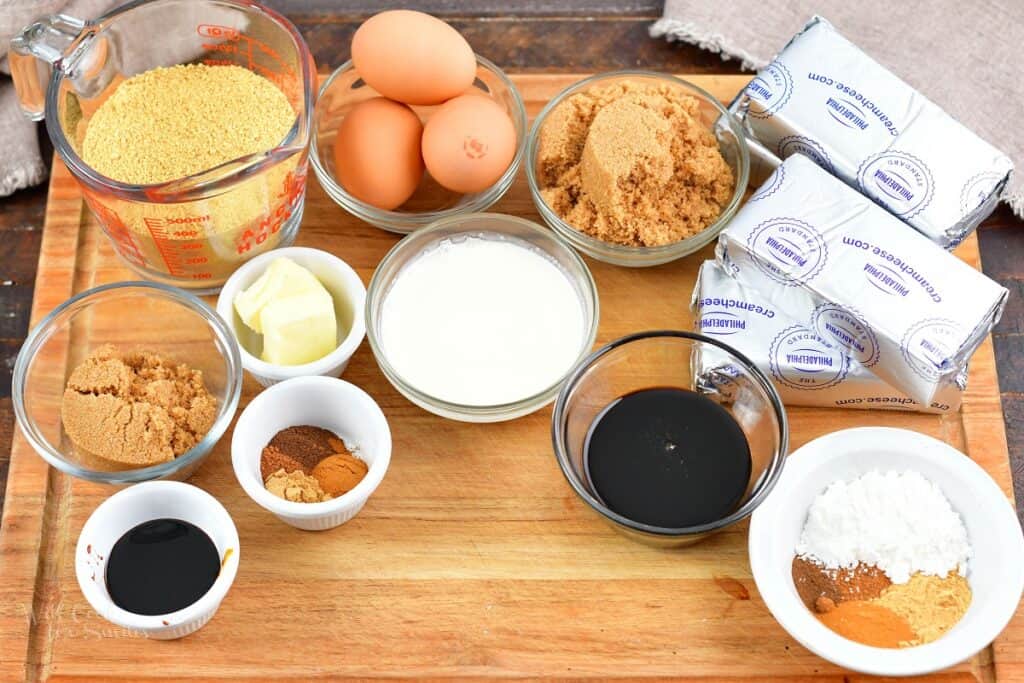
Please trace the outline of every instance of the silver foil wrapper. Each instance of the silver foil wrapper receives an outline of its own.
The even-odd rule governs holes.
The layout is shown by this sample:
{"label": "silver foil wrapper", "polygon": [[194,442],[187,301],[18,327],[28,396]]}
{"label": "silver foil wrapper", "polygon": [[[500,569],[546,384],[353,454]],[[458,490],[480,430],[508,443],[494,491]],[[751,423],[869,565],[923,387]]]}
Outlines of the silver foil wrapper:
{"label": "silver foil wrapper", "polygon": [[1006,303],[1007,290],[918,233],[799,153],[786,159],[750,199],[721,234],[716,251],[717,260],[727,273],[739,280],[748,291],[757,291],[765,303],[804,324],[818,335],[846,349],[850,356],[890,385],[929,407],[943,388],[964,372],[969,358],[997,322]]}
{"label": "silver foil wrapper", "polygon": [[[867,409],[882,409],[937,413],[955,411],[959,408],[965,378],[958,376],[953,384],[945,385],[937,392],[931,404],[922,404],[903,392],[892,387],[850,356],[844,348],[818,335],[803,322],[812,318],[813,310],[803,311],[803,315],[795,317],[776,309],[756,292],[747,288],[726,273],[716,261],[707,261],[701,266],[691,302],[695,329],[701,333],[720,340],[744,354],[773,381],[785,405]],[[738,371],[729,355],[712,347],[704,346],[695,365],[696,387],[729,401],[735,388]]]}
{"label": "silver foil wrapper", "polygon": [[959,244],[994,208],[1013,168],[1011,160],[853,45],[825,20],[815,16],[749,84],[730,109],[740,116],[754,143],[751,148],[754,183],[762,170],[773,165],[772,159],[802,153],[947,250]]}

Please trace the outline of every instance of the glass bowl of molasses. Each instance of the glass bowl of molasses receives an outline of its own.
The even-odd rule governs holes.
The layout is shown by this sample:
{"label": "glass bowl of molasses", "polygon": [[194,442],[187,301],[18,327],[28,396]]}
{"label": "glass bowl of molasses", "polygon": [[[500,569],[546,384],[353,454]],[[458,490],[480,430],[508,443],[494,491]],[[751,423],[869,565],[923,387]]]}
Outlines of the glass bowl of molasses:
{"label": "glass bowl of molasses", "polygon": [[573,370],[557,398],[553,414],[552,433],[555,453],[563,474],[580,498],[619,531],[646,544],[668,547],[690,545],[747,518],[767,496],[779,478],[788,446],[788,423],[782,402],[771,382],[749,359],[722,342],[691,332],[665,330],[638,333],[613,341],[582,360]]}

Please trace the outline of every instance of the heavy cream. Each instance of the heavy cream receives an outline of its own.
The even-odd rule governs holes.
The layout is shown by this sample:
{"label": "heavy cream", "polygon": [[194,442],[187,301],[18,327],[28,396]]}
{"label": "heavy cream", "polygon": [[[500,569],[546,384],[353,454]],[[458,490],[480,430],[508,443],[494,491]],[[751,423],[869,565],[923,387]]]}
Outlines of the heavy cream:
{"label": "heavy cream", "polygon": [[528,244],[487,233],[443,240],[425,250],[401,270],[383,300],[380,323],[383,357],[406,384],[432,397],[452,403],[473,406],[494,406],[526,399],[549,389],[567,373],[583,350],[586,334],[586,321],[581,296],[567,274],[554,261]]}

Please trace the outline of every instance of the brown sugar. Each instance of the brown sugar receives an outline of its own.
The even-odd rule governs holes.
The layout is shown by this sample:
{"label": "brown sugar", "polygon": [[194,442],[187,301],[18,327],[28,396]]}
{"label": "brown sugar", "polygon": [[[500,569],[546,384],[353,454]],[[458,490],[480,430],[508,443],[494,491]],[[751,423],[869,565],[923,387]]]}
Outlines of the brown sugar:
{"label": "brown sugar", "polygon": [[820,612],[829,610],[839,603],[850,600],[871,600],[880,596],[885,589],[891,585],[891,581],[883,571],[874,566],[860,564],[852,568],[827,569],[811,560],[796,556],[793,561],[791,571],[794,584],[801,599],[810,609]]}
{"label": "brown sugar", "polygon": [[630,246],[658,246],[672,243],[700,233],[716,220],[734,192],[734,178],[709,127],[700,119],[700,101],[670,84],[649,84],[628,80],[605,86],[595,86],[567,98],[549,114],[540,132],[537,166],[541,194],[548,206],[571,226],[603,241]]}
{"label": "brown sugar", "polygon": [[61,414],[64,429],[76,448],[86,456],[133,467],[147,466],[171,460],[187,451],[199,442],[212,426],[217,414],[217,402],[204,385],[201,371],[184,364],[175,364],[152,352],[142,351],[122,354],[113,346],[103,345],[74,369],[66,385],[62,401]]}

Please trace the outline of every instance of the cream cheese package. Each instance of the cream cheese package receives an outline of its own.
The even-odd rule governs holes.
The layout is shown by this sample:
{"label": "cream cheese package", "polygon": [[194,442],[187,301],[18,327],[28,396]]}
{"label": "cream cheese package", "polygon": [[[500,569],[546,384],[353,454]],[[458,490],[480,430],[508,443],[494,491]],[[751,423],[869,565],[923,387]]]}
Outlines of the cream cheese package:
{"label": "cream cheese package", "polygon": [[800,154],[788,157],[748,201],[721,235],[715,254],[722,267],[748,290],[758,292],[765,303],[802,323],[822,337],[847,349],[850,356],[892,386],[930,407],[941,390],[965,370],[968,359],[997,322],[1005,305],[1007,290],[913,230]]}
{"label": "cream cheese package", "polygon": [[[957,377],[955,384],[944,385],[930,405],[924,405],[889,385],[849,355],[845,348],[818,335],[803,322],[813,317],[813,310],[807,310],[797,317],[793,317],[765,302],[762,296],[728,275],[716,261],[706,261],[700,268],[691,303],[695,328],[703,334],[722,341],[745,355],[773,381],[785,405],[869,409],[889,409],[936,413],[955,411],[960,407],[964,378]],[[696,386],[730,401],[740,372],[729,353],[704,345],[695,364]],[[836,329],[846,329],[845,323],[834,321]]]}
{"label": "cream cheese package", "polygon": [[815,16],[749,84],[732,109],[745,115],[746,130],[771,153],[783,159],[800,152],[878,203],[936,243],[949,250],[961,242],[994,208],[1013,168],[1012,161],[852,44],[825,20]]}

